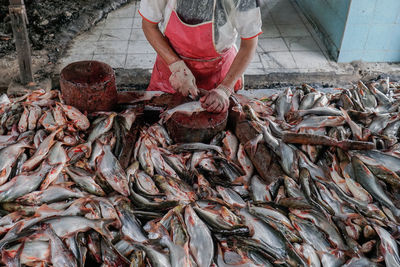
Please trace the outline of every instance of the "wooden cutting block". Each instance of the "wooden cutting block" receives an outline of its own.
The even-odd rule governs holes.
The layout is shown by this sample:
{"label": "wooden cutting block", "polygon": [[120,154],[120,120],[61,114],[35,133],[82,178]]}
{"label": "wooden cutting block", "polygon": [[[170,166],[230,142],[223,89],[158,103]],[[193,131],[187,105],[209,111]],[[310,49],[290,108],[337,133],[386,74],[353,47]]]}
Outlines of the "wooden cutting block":
{"label": "wooden cutting block", "polygon": [[228,112],[218,114],[214,114],[205,111],[189,116],[179,113],[174,114],[166,123],[167,129],[172,139],[177,143],[201,142],[205,143],[209,143],[212,138],[217,134],[225,129],[227,124]]}

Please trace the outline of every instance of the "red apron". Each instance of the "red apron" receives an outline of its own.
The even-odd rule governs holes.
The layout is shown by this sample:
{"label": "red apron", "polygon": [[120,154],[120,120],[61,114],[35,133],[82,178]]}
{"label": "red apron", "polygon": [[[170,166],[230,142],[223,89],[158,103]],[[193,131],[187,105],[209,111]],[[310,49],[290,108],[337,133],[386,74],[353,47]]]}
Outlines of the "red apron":
{"label": "red apron", "polygon": [[[214,25],[213,21],[203,23],[196,25],[188,25],[181,20],[174,9],[171,14],[164,33],[168,40],[171,46],[175,51],[184,61],[195,77],[196,81],[197,87],[207,90],[211,90],[215,88],[224,80],[237,53],[234,46],[221,54],[217,52],[213,41],[214,33]],[[167,65],[161,57],[157,55],[156,61],[154,66],[150,83],[147,90],[152,91],[161,91],[169,93],[176,93],[169,81],[171,73]],[[235,85],[235,91],[242,89],[242,78]]]}

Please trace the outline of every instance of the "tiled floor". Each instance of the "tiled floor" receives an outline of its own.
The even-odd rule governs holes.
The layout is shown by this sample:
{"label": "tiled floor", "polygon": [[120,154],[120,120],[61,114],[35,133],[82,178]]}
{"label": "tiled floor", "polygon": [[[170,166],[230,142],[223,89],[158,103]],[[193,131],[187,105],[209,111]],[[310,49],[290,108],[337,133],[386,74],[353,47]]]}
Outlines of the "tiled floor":
{"label": "tiled floor", "polygon": [[[318,39],[314,30],[292,0],[265,0],[262,7],[263,25],[263,33],[260,37],[257,52],[246,72],[247,75],[281,72],[329,72],[336,69],[336,63],[328,59],[324,47]],[[123,68],[130,69],[139,68],[151,70],[157,54],[148,43],[141,29],[141,18],[137,12],[138,4],[135,2],[109,14],[107,18],[91,30],[77,37],[72,44],[65,57],[60,60],[60,69],[71,62],[86,59],[103,61],[115,68]]]}

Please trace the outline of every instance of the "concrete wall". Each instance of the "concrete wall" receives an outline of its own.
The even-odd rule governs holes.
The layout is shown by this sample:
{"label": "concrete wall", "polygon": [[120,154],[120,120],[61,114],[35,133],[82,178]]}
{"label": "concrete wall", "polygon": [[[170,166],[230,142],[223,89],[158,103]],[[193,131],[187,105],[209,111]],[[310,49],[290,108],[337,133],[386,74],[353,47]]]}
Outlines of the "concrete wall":
{"label": "concrete wall", "polygon": [[350,62],[354,60],[362,60],[368,62],[400,62],[400,0],[352,0],[338,60],[340,62]]}
{"label": "concrete wall", "polygon": [[[334,59],[338,59],[346,25],[349,8],[352,0],[296,0],[298,5],[309,20],[314,26],[318,28],[321,38],[324,42],[329,52]],[[360,0],[366,2],[371,0]]]}

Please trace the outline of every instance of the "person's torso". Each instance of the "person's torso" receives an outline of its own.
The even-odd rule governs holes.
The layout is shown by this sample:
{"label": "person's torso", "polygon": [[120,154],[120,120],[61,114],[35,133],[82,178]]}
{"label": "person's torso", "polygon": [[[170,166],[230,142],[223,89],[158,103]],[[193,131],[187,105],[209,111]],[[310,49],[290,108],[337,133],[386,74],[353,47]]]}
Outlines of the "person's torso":
{"label": "person's torso", "polygon": [[166,20],[161,24],[161,29],[164,33],[172,10],[175,10],[180,19],[185,23],[191,25],[196,25],[211,21],[214,23],[213,32],[214,44],[217,51],[220,52],[230,48],[234,43],[237,37],[237,32],[228,18],[228,12],[224,4],[224,0],[170,0],[168,3],[168,7],[165,12],[165,16]]}

